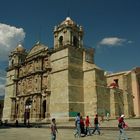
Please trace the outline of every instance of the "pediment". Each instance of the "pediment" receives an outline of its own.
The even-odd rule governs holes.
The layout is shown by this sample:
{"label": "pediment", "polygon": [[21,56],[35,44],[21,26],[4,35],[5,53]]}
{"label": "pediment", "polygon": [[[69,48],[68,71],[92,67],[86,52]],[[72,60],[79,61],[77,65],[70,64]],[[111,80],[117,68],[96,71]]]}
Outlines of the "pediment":
{"label": "pediment", "polygon": [[32,56],[40,52],[41,51],[47,50],[48,48],[48,47],[42,44],[38,43],[36,44],[35,44],[28,54],[27,57],[27,58]]}

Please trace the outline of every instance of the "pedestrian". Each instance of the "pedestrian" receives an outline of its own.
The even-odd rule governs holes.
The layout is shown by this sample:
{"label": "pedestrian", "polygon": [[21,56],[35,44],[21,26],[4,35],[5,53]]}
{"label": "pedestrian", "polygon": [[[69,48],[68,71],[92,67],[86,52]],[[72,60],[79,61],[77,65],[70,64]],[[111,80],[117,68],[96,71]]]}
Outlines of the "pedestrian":
{"label": "pedestrian", "polygon": [[77,113],[77,118],[76,116],[75,122],[76,132],[74,134],[75,138],[77,135],[77,137],[81,137],[81,133],[80,122],[80,113]]}
{"label": "pedestrian", "polygon": [[128,140],[128,138],[124,130],[127,126],[128,127],[124,121],[124,117],[125,117],[123,113],[120,118],[119,117],[118,121],[119,135],[119,136],[118,140],[120,140],[122,136],[123,137],[124,137],[125,140]]}
{"label": "pedestrian", "polygon": [[16,118],[15,126],[18,127],[18,123],[19,124],[17,119]]}
{"label": "pedestrian", "polygon": [[56,131],[58,134],[57,125],[56,127],[56,122],[55,118],[53,118],[51,124],[51,140],[56,140]]}
{"label": "pedestrian", "polygon": [[81,136],[85,136],[86,135],[85,130],[85,126],[84,121],[82,116],[80,116],[80,124],[81,134],[85,134]]}
{"label": "pedestrian", "polygon": [[93,135],[96,130],[97,130],[99,135],[100,135],[99,123],[98,119],[98,115],[97,113],[94,119],[94,129],[92,133]]}
{"label": "pedestrian", "polygon": [[30,126],[30,110],[28,109],[26,113],[26,117],[27,125],[28,129]]}
{"label": "pedestrian", "polygon": [[24,124],[26,127],[27,123],[29,117],[29,114],[27,109],[25,109],[24,116]]}
{"label": "pedestrian", "polygon": [[91,135],[91,134],[90,130],[89,125],[91,126],[90,119],[89,121],[89,116],[86,116],[85,122],[86,130],[86,135]]}
{"label": "pedestrian", "polygon": [[110,115],[108,111],[106,115],[106,120],[109,121],[109,117]]}

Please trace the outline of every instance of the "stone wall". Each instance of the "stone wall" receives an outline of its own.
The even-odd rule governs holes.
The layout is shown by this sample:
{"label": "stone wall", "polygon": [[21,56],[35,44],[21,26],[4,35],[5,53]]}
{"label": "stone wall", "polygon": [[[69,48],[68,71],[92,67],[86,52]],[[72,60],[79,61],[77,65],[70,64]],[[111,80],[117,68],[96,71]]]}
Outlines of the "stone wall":
{"label": "stone wall", "polygon": [[15,77],[15,70],[10,70],[12,71],[8,71],[7,76],[7,82],[6,80],[7,84],[5,90],[4,106],[3,113],[3,120],[10,120],[11,116],[11,114],[15,113],[14,112],[14,110],[12,110],[12,102],[11,98],[15,96],[14,94],[16,89],[14,84],[13,80]]}
{"label": "stone wall", "polygon": [[94,116],[97,112],[97,97],[95,85],[95,71],[91,69],[92,70],[85,71],[84,74],[84,109],[85,115]]}
{"label": "stone wall", "polygon": [[50,117],[53,117],[58,118],[64,120],[64,119],[68,119],[69,113],[69,109],[68,90],[68,48],[64,49],[59,51],[57,51],[51,55],[51,64],[52,70],[50,78],[51,80],[51,87],[50,104]]}
{"label": "stone wall", "polygon": [[124,76],[125,72],[119,72],[121,73],[116,73],[105,76],[107,77],[107,83],[108,87],[111,83],[113,83],[115,79],[118,79],[118,85],[119,89],[122,89],[123,91],[124,87]]}
{"label": "stone wall", "polygon": [[109,89],[107,88],[107,84],[106,79],[104,75],[104,71],[102,70],[97,69],[95,70],[96,74],[96,85],[97,99],[98,103],[97,101],[97,112],[99,115],[100,116],[106,116],[107,111],[108,112],[110,113],[110,106],[109,101],[110,103],[110,98]]}
{"label": "stone wall", "polygon": [[122,114],[124,114],[124,99],[122,90],[116,89],[111,89],[110,92],[110,110],[111,114],[110,112],[112,118],[114,118],[120,116]]}
{"label": "stone wall", "polygon": [[133,114],[137,117],[140,117],[140,85],[138,81],[139,81],[136,73],[135,72],[134,70],[131,74],[132,84],[132,92],[134,99],[133,97],[134,107],[134,113],[136,114]]}
{"label": "stone wall", "polygon": [[84,104],[83,87],[83,60],[82,62],[83,58],[83,53],[81,49],[78,49],[73,47],[69,47],[69,66],[68,70],[69,68],[68,83],[69,95],[68,99],[69,97],[69,117],[74,117],[76,116],[79,111],[83,117],[84,113]]}
{"label": "stone wall", "polygon": [[[132,78],[131,73],[130,71],[125,71],[127,72],[122,72],[114,74],[108,75],[107,78],[108,85],[110,85],[112,80],[112,83],[114,79],[118,79],[118,87],[113,89],[112,88],[110,93],[111,101],[114,101],[110,103],[113,105],[111,106],[110,104],[111,110],[111,111],[114,110],[112,114],[112,117],[118,116],[122,114],[125,114],[126,117],[130,117],[134,116],[134,111],[133,98],[133,94],[132,87],[134,88],[134,86],[132,86]],[[114,93],[113,91],[114,89]]]}
{"label": "stone wall", "polygon": [[4,100],[2,99],[0,99],[0,121],[2,119],[3,113]]}

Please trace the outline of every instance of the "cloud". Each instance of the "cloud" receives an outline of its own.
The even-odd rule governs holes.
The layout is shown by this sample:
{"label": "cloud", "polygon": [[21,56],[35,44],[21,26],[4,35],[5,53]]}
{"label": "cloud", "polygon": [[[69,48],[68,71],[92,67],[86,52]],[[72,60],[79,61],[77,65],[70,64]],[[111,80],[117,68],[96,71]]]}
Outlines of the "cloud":
{"label": "cloud", "polygon": [[0,84],[4,82],[5,82],[6,77],[5,79],[5,77],[0,77]]}
{"label": "cloud", "polygon": [[5,94],[5,83],[6,79],[4,77],[0,77],[0,96]]}
{"label": "cloud", "polygon": [[12,26],[0,23],[0,59],[1,61],[8,60],[8,56],[11,50],[13,50],[19,42],[23,41],[25,37],[25,33],[23,29],[24,28],[19,28]]}
{"label": "cloud", "polygon": [[99,42],[98,46],[111,46],[109,47],[114,46],[121,46],[125,44],[126,43],[132,43],[132,41],[128,41],[127,39],[115,37],[106,37],[108,38],[104,38]]}
{"label": "cloud", "polygon": [[4,84],[0,84],[0,96],[3,96],[5,93],[5,85]]}

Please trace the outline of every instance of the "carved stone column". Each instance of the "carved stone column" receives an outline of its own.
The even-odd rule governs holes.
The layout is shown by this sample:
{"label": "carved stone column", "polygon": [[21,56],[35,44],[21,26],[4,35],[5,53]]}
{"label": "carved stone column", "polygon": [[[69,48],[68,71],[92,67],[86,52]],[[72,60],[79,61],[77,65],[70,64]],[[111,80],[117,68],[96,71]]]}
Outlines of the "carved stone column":
{"label": "carved stone column", "polygon": [[42,99],[41,98],[43,97],[39,96],[37,98],[37,103],[36,104],[37,108],[36,113],[36,119],[39,120],[41,119],[41,107]]}
{"label": "carved stone column", "polygon": [[37,105],[36,98],[38,97],[34,96],[33,98],[32,107],[32,117],[34,121],[36,118],[37,109]]}
{"label": "carved stone column", "polygon": [[115,102],[114,97],[115,99],[114,95],[115,97],[114,93],[114,89],[110,89],[110,112],[111,118],[115,118],[116,114],[115,109]]}
{"label": "carved stone column", "polygon": [[132,92],[134,97],[133,101],[134,99],[134,112],[136,117],[140,117],[140,91],[138,90],[140,90],[138,82],[137,76],[135,71],[133,71],[131,75],[132,81]]}
{"label": "carved stone column", "polygon": [[47,95],[46,102],[46,118],[50,118],[50,98],[51,92],[49,90],[46,95]]}
{"label": "carved stone column", "polygon": [[11,104],[12,102],[11,115],[11,120],[14,120],[15,118],[16,113],[15,115],[16,112],[15,108],[16,106],[16,99],[12,99],[14,98],[10,99],[12,100]]}

